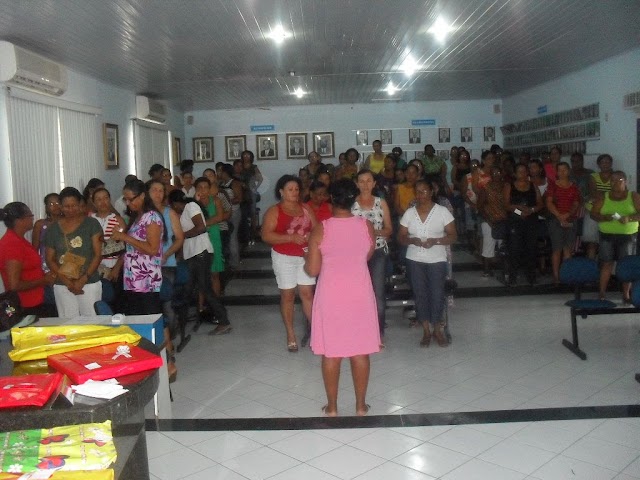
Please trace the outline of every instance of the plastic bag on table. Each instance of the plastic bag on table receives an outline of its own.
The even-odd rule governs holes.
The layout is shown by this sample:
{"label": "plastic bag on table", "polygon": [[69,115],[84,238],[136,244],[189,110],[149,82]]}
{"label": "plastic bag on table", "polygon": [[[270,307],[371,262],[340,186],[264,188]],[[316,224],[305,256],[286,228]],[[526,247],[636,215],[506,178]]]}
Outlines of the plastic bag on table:
{"label": "plastic bag on table", "polygon": [[127,326],[114,327],[107,325],[66,325],[56,326],[15,328],[11,330],[12,341],[14,349],[9,352],[9,356],[14,362],[47,358],[49,355],[61,353],[107,344],[121,342],[137,345],[141,339],[140,335]]}

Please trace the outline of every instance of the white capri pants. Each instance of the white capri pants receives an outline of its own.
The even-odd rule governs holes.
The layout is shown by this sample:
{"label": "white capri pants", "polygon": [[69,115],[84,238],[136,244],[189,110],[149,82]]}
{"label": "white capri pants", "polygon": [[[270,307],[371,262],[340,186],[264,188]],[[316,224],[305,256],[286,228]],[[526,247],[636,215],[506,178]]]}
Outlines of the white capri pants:
{"label": "white capri pants", "polygon": [[96,281],[98,282],[86,284],[83,288],[84,293],[81,295],[76,295],[70,292],[65,285],[54,285],[54,291],[55,301],[58,312],[58,316],[62,318],[72,318],[80,315],[85,316],[95,316],[94,303],[102,299],[102,281]]}
{"label": "white capri pants", "polygon": [[292,289],[299,285],[315,285],[316,281],[315,277],[309,276],[304,269],[305,259],[302,257],[280,254],[274,250],[271,251],[273,269],[276,277],[277,284],[279,289],[284,290]]}
{"label": "white capri pants", "polygon": [[500,245],[501,240],[497,240],[492,237],[492,229],[490,225],[486,222],[482,222],[481,227],[483,241],[482,244],[482,251],[481,256],[484,258],[495,258],[495,253],[496,247]]}

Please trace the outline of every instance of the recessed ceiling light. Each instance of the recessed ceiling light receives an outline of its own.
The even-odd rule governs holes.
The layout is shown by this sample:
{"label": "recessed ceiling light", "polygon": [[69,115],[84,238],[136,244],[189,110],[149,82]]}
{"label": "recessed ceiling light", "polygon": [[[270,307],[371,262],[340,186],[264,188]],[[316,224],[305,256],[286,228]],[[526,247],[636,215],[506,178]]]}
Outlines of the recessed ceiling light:
{"label": "recessed ceiling light", "polygon": [[398,89],[393,83],[393,82],[390,81],[385,90],[389,96],[394,95]]}
{"label": "recessed ceiling light", "polygon": [[428,29],[428,33],[433,34],[438,41],[442,43],[446,38],[449,33],[455,30],[443,17],[439,17],[433,25]]}
{"label": "recessed ceiling light", "polygon": [[306,92],[300,87],[299,87],[292,93],[295,95],[299,98],[301,98],[308,92]]}
{"label": "recessed ceiling light", "polygon": [[399,68],[402,71],[409,77],[418,70],[419,66],[415,60],[412,55],[409,54]]}
{"label": "recessed ceiling light", "polygon": [[266,36],[272,39],[278,44],[282,43],[285,39],[291,36],[290,32],[285,31],[281,24],[276,26],[276,27],[272,29],[270,33]]}

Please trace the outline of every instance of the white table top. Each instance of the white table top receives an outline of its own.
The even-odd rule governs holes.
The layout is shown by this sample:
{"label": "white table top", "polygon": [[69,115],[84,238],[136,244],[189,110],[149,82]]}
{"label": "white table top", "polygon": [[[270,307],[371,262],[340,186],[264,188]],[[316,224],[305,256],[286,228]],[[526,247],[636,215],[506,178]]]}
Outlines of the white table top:
{"label": "white table top", "polygon": [[[95,316],[81,316],[70,318],[53,317],[45,318],[41,318],[34,326],[80,325],[118,325],[111,322],[111,315],[97,315]],[[136,324],[153,324],[160,320],[163,314],[152,314],[150,315],[138,315],[124,316],[124,320],[119,325]]]}

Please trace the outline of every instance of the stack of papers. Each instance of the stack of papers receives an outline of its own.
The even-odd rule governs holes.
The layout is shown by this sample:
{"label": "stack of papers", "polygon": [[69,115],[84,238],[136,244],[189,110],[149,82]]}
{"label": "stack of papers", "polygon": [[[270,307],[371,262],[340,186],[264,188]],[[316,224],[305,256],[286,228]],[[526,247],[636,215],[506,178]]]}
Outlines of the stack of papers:
{"label": "stack of papers", "polygon": [[119,384],[116,379],[110,379],[101,381],[87,380],[84,384],[78,385],[74,385],[71,387],[74,392],[81,395],[95,398],[108,399],[114,398],[128,391]]}

